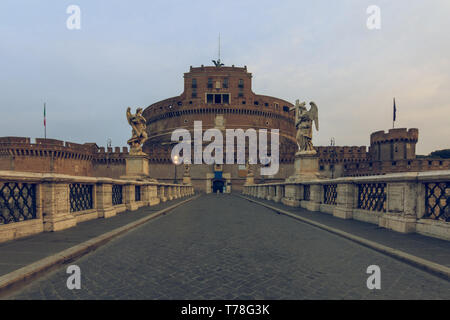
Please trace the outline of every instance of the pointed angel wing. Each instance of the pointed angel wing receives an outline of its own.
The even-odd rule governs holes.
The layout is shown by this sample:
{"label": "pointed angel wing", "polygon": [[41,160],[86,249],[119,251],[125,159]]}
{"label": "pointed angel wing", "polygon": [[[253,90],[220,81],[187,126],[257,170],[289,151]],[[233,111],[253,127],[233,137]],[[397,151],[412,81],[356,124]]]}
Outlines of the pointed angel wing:
{"label": "pointed angel wing", "polygon": [[128,107],[126,112],[127,120],[130,125],[132,125],[131,122],[131,120],[130,120],[132,116],[131,114],[131,110],[130,112],[131,108],[129,107]]}
{"label": "pointed angel wing", "polygon": [[319,131],[318,111],[318,109],[317,105],[313,102],[311,100],[310,105],[311,107],[309,111],[310,115],[310,117],[313,121],[315,124],[316,130]]}

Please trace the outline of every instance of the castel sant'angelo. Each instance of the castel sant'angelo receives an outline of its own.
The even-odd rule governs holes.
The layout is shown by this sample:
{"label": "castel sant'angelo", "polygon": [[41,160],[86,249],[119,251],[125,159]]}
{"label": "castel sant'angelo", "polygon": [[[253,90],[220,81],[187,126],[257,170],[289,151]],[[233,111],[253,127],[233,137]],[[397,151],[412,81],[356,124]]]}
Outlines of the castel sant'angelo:
{"label": "castel sant'angelo", "polygon": [[[184,74],[184,90],[180,95],[151,104],[142,111],[146,121],[148,137],[143,146],[143,152],[148,155],[150,176],[162,182],[182,182],[184,169],[182,165],[174,166],[171,157],[171,150],[175,143],[171,141],[171,134],[175,129],[182,128],[192,131],[194,127],[194,121],[202,121],[202,130],[216,128],[220,130],[231,129],[279,129],[279,172],[272,176],[260,176],[259,170],[253,170],[256,182],[283,181],[293,173],[294,156],[297,149],[293,104],[280,98],[256,94],[252,90],[252,74],[247,71],[247,67],[223,66],[220,62],[213,66],[190,67],[190,71]],[[128,148],[107,148],[99,147],[94,143],[79,144],[50,139],[36,139],[33,143],[30,138],[18,137],[0,137],[0,170],[59,173],[82,176],[90,176],[119,178],[124,175]],[[382,174],[393,172],[439,170],[450,168],[450,161],[441,159],[416,158],[415,149],[419,134],[418,129],[399,128],[387,131],[379,131],[371,134],[369,149],[365,146],[322,146],[315,147],[319,157],[319,170],[324,177],[356,176]],[[233,164],[213,165],[193,164],[190,169],[190,181],[197,191],[211,192],[215,184],[219,184],[223,191],[240,190],[246,179],[247,170],[245,165]],[[252,166],[257,168],[259,164]]]}

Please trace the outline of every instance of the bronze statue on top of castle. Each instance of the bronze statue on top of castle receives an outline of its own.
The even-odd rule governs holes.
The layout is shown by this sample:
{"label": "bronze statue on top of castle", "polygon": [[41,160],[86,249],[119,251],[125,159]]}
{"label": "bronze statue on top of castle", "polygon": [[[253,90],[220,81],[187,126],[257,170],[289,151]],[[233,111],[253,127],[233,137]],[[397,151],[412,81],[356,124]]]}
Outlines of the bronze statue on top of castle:
{"label": "bronze statue on top of castle", "polygon": [[127,119],[132,128],[132,138],[127,141],[130,146],[130,150],[129,155],[146,155],[142,150],[142,146],[144,142],[148,139],[148,135],[146,131],[146,121],[142,114],[142,108],[137,108],[135,114],[130,113],[132,108],[128,107],[126,113]]}
{"label": "bronze statue on top of castle", "polygon": [[225,64],[221,63],[220,58],[216,61],[217,60],[212,60],[212,61],[216,67],[220,67],[225,66],[223,65]]}
{"label": "bronze statue on top of castle", "polygon": [[294,107],[289,110],[295,109],[295,124],[297,131],[296,137],[298,148],[298,153],[305,154],[316,154],[315,150],[312,143],[312,124],[314,121],[317,132],[319,130],[318,113],[318,108],[314,102],[310,102],[311,109],[309,110],[305,107],[306,103],[304,102],[300,103],[297,99]]}

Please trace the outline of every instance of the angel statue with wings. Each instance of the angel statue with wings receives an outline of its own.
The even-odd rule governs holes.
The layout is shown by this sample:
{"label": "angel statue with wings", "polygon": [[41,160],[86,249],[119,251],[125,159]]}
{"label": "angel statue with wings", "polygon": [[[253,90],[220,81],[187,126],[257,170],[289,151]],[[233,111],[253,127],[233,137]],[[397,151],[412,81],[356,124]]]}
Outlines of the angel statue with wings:
{"label": "angel statue with wings", "polygon": [[312,143],[312,124],[314,121],[317,132],[319,130],[318,113],[318,108],[314,102],[310,102],[311,109],[309,110],[305,107],[306,103],[304,102],[300,103],[297,99],[294,107],[289,110],[295,109],[295,124],[297,131],[296,137],[298,148],[298,153],[312,154],[316,153]]}
{"label": "angel statue with wings", "polygon": [[130,113],[132,108],[128,107],[126,113],[127,119],[132,128],[132,138],[127,141],[130,146],[130,155],[146,155],[142,150],[142,146],[144,142],[148,139],[148,135],[146,131],[146,121],[142,114],[142,108],[137,108],[135,114]]}

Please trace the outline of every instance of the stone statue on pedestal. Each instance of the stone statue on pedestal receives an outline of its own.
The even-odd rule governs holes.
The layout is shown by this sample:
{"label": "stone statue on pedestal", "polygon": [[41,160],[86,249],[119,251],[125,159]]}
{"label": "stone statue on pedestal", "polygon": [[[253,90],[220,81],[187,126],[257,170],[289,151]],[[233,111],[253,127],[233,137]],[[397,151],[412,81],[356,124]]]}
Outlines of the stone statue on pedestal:
{"label": "stone statue on pedestal", "polygon": [[142,146],[144,142],[148,139],[148,135],[146,131],[146,121],[142,114],[142,108],[137,108],[135,114],[130,113],[131,108],[128,106],[126,114],[128,122],[132,128],[132,138],[127,141],[130,146],[130,150],[129,155],[146,155],[142,150]]}
{"label": "stone statue on pedestal", "polygon": [[254,184],[254,174],[252,169],[249,163],[249,159],[248,158],[245,165],[247,172],[247,173],[245,185],[249,185]]}
{"label": "stone statue on pedestal", "polygon": [[296,102],[295,107],[290,110],[295,109],[295,123],[297,130],[296,138],[298,147],[298,153],[307,154],[316,154],[315,150],[312,143],[312,127],[314,122],[317,131],[319,130],[318,115],[318,108],[314,102],[310,102],[311,109],[309,111],[305,106],[305,102],[300,103],[298,99]]}
{"label": "stone statue on pedestal", "polygon": [[186,163],[184,165],[184,175],[185,177],[189,177],[190,175],[190,164]]}
{"label": "stone statue on pedestal", "polygon": [[[317,130],[319,129],[318,116],[318,108],[314,102],[310,102],[311,108],[307,110],[305,101],[301,103],[297,99],[294,107],[290,109],[295,109],[295,123],[297,131],[296,138],[298,150],[295,154],[294,169],[294,174],[285,180],[291,182],[296,182],[316,180],[321,178],[319,171],[319,159],[317,153],[312,144],[312,133],[313,121]],[[293,201],[291,198],[285,201]]]}
{"label": "stone statue on pedestal", "polygon": [[247,175],[248,177],[252,177],[254,176],[252,168],[250,166],[249,161],[247,158],[246,164],[245,166],[247,171]]}

